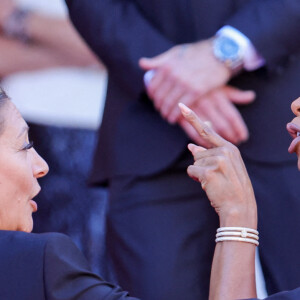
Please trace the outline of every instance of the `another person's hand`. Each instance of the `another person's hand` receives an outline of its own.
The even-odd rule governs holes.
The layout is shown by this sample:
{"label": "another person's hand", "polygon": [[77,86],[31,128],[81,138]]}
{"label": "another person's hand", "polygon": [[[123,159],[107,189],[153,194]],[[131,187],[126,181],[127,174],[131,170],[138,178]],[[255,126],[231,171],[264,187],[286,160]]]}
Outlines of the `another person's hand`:
{"label": "another person's hand", "polygon": [[188,173],[190,177],[200,182],[208,197],[212,205],[220,217],[220,226],[228,226],[232,225],[237,226],[246,225],[251,228],[256,228],[257,219],[256,204],[253,189],[244,164],[237,147],[228,142],[217,134],[208,126],[197,117],[195,113],[184,105],[180,104],[181,111],[186,120],[193,126],[201,138],[206,141],[207,149],[193,144],[189,144],[189,149],[193,155],[195,160],[194,164],[188,167]]}
{"label": "another person's hand", "polygon": [[192,107],[200,97],[214,89],[223,85],[228,82],[231,77],[231,71],[221,62],[214,57],[213,50],[212,39],[208,39],[200,42],[176,46],[165,52],[153,58],[142,58],[139,63],[142,69],[146,70],[155,70],[155,75],[148,85],[147,90],[148,94],[153,101],[156,108],[171,123],[175,123],[181,115],[176,106],[180,102]]}
{"label": "another person's hand", "polygon": [[[194,111],[202,120],[207,121],[211,124],[213,129],[225,139],[235,144],[238,144],[247,140],[249,135],[247,127],[240,113],[233,103],[243,105],[251,103],[255,98],[255,93],[252,91],[243,91],[230,86],[225,86],[216,89],[202,97],[191,107]],[[190,138],[192,140],[196,143],[200,144],[203,142],[197,132],[185,118],[181,116],[178,121],[179,124]]]}
{"label": "another person's hand", "polygon": [[4,23],[7,19],[12,13],[16,7],[15,1],[11,0],[0,0],[0,29],[2,29]]}

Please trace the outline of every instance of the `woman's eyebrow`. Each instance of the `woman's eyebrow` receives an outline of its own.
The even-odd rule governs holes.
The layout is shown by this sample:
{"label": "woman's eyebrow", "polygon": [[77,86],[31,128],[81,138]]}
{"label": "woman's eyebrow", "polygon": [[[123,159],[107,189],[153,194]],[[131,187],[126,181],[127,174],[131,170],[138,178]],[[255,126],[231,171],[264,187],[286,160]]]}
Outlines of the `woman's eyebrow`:
{"label": "woman's eyebrow", "polygon": [[25,134],[23,133],[28,133],[29,129],[29,126],[27,125],[23,127],[17,137],[18,138],[19,138]]}

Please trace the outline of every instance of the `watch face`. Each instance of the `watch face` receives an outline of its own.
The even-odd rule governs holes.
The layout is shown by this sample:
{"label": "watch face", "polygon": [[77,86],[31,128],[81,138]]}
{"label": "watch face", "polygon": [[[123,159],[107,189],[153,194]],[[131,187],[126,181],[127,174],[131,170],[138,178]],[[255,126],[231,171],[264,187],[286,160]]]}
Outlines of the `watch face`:
{"label": "watch face", "polygon": [[222,54],[223,57],[229,59],[235,59],[238,55],[240,48],[238,44],[233,40],[229,38],[223,37],[219,39],[219,49]]}
{"label": "watch face", "polygon": [[228,68],[235,72],[242,69],[243,61],[243,52],[240,46],[235,40],[225,36],[217,36],[215,39],[213,47],[213,51],[216,58],[220,60],[221,62],[225,63]]}

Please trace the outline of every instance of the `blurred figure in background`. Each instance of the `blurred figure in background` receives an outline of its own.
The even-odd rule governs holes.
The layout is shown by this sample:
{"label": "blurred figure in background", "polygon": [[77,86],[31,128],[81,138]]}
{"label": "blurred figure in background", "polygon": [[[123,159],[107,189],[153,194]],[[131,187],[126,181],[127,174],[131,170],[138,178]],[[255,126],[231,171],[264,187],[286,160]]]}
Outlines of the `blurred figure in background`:
{"label": "blurred figure in background", "polygon": [[[39,214],[34,218],[39,232],[56,231],[68,234],[85,254],[94,271],[98,272],[102,250],[103,226],[99,225],[99,219],[104,212],[105,206],[105,191],[97,189],[87,188],[86,182],[95,140],[95,129],[100,125],[103,100],[106,87],[106,71],[99,61],[95,57],[72,27],[68,19],[64,2],[60,0],[41,1],[37,0],[0,0],[0,75],[3,85],[31,127],[31,138],[37,142],[40,153],[48,160],[52,167],[48,177],[42,182],[43,192],[38,196]],[[50,200],[56,199],[54,204]]]}

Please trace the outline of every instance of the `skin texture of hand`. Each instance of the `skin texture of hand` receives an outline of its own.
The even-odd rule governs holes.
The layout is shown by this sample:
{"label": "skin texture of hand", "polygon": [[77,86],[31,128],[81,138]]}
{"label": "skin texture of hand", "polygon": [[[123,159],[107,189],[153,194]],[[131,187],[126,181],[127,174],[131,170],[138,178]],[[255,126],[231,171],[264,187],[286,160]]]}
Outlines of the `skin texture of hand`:
{"label": "skin texture of hand", "polygon": [[226,66],[215,58],[213,54],[212,38],[204,41],[176,46],[165,52],[153,58],[142,58],[139,63],[140,67],[146,71],[151,70],[155,70],[155,75],[147,87],[148,96],[152,99],[157,110],[171,123],[175,123],[180,118],[180,112],[177,107],[178,103],[180,102],[192,107],[195,102],[201,97],[212,90],[227,83],[231,77],[231,72]]}
{"label": "skin texture of hand", "polygon": [[[199,99],[191,108],[202,120],[208,121],[211,123],[212,127],[217,133],[230,142],[234,144],[238,144],[247,140],[249,136],[249,133],[246,125],[241,115],[233,103],[243,105],[253,102],[255,98],[255,93],[252,91],[243,91],[230,86],[223,86],[212,91]],[[182,116],[178,119],[178,123],[183,129],[192,141],[198,144],[206,144],[190,123]]]}
{"label": "skin texture of hand", "polygon": [[0,28],[2,28],[3,24],[7,18],[8,18],[15,8],[16,7],[14,1],[10,0],[1,0],[0,3]]}
{"label": "skin texture of hand", "polygon": [[254,228],[257,226],[256,205],[253,189],[244,164],[237,147],[225,140],[217,134],[208,126],[197,117],[195,113],[184,105],[180,104],[181,111],[184,117],[193,127],[201,138],[206,141],[206,148],[200,147],[193,144],[189,144],[189,149],[193,155],[195,160],[194,164],[188,167],[188,175],[197,181],[201,182],[202,187],[205,191],[212,205],[220,217],[220,222],[221,226],[229,226],[228,222],[230,223],[234,221],[234,226],[242,226]]}
{"label": "skin texture of hand", "polygon": [[[245,227],[257,229],[257,216],[256,203],[251,183],[238,149],[233,145],[222,138],[196,116],[194,112],[184,105],[179,104],[182,113],[184,117],[196,131],[202,139],[206,141],[207,149],[191,144],[189,145],[189,149],[193,155],[195,161],[193,165],[188,167],[188,173],[190,177],[200,182],[209,199],[219,216],[221,227]],[[227,241],[216,243],[211,274],[209,300],[224,300],[256,298],[255,273],[255,246],[249,243],[234,241]]]}

